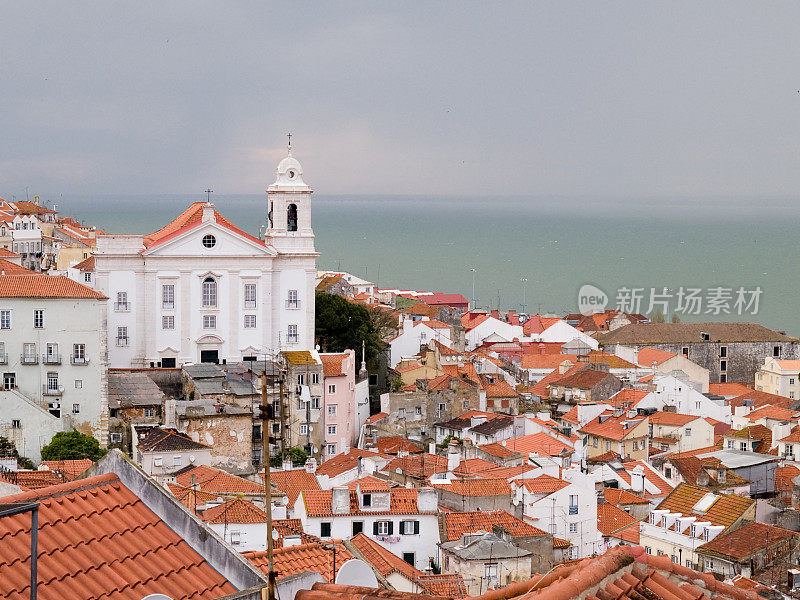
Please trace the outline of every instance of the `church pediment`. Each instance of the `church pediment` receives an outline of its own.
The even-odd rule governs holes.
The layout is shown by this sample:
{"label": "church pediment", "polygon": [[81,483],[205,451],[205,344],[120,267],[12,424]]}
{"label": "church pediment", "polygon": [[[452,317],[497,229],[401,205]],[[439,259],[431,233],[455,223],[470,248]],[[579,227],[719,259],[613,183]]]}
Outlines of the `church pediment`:
{"label": "church pediment", "polygon": [[223,339],[217,335],[211,334],[206,334],[197,339],[196,342],[198,344],[223,344]]}
{"label": "church pediment", "polygon": [[249,257],[261,255],[265,257],[275,257],[278,253],[274,249],[258,239],[238,230],[229,228],[220,223],[212,221],[199,224],[151,247],[143,252],[143,256],[162,257],[193,257],[213,259],[217,257]]}

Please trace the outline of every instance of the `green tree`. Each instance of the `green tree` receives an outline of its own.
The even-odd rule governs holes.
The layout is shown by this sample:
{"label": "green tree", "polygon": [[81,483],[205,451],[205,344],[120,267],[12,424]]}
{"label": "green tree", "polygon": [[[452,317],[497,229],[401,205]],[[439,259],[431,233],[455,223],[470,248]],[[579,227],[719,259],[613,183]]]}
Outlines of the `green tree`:
{"label": "green tree", "polygon": [[[285,456],[290,459],[291,459],[293,466],[304,465],[308,458],[308,454],[305,449],[298,447],[293,447],[285,452]],[[283,460],[283,456],[279,455],[270,457],[270,467],[281,467]]]}
{"label": "green tree", "polygon": [[648,315],[648,319],[649,319],[651,323],[665,323],[666,321],[665,316],[661,310],[657,309]]}
{"label": "green tree", "polygon": [[322,292],[316,292],[316,324],[315,337],[323,352],[341,352],[348,349],[356,351],[356,362],[360,364],[361,358],[362,341],[364,343],[367,363],[373,365],[384,344],[369,311],[365,306],[350,302],[342,297]]}
{"label": "green tree", "polygon": [[92,436],[84,434],[74,430],[67,432],[59,432],[54,435],[49,444],[42,448],[41,452],[42,460],[67,460],[88,458],[95,461],[105,455],[106,450],[100,448],[98,440]]}
{"label": "green tree", "polygon": [[20,467],[26,469],[33,469],[34,465],[30,459],[26,457],[20,456],[16,448],[15,444],[5,437],[0,436],[0,457],[9,457],[16,458]]}

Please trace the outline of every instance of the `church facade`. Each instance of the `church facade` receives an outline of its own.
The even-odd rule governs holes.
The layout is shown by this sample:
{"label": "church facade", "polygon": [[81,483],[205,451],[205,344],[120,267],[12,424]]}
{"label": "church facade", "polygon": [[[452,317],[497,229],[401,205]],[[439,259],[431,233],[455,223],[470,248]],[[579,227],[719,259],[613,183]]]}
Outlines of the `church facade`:
{"label": "church facade", "polygon": [[187,363],[264,359],[281,351],[313,349],[314,341],[314,298],[317,256],[311,222],[311,189],[303,180],[302,167],[290,151],[278,165],[276,181],[267,189],[267,229],[263,240],[248,234],[223,217],[210,202],[195,202],[169,224],[149,235],[99,235],[95,255],[95,288],[108,296],[107,331],[109,367],[172,367]]}

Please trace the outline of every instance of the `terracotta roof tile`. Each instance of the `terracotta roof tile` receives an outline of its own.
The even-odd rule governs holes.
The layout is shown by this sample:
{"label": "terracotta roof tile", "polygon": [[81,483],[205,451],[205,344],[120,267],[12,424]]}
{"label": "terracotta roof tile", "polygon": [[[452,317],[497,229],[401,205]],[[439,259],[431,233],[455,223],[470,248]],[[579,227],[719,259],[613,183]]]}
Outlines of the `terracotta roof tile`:
{"label": "terracotta roof tile", "polygon": [[507,458],[513,455],[515,452],[498,443],[491,443],[478,446],[478,448],[490,455],[499,458]]}
{"label": "terracotta roof tile", "polygon": [[199,490],[224,495],[238,494],[255,495],[264,495],[264,486],[246,479],[231,474],[216,468],[205,465],[201,465],[182,470],[176,477],[176,483],[182,487],[188,488],[192,485],[191,478],[195,476],[195,484]]}
{"label": "terracotta roof tile", "polygon": [[[742,516],[756,501],[752,499],[735,495],[719,495],[703,514],[703,521],[709,521],[713,525],[729,526]],[[695,506],[705,495],[711,493],[708,489],[683,483],[681,483],[659,504],[658,509],[665,509],[686,515],[698,514],[693,511]]]}
{"label": "terracotta roof tile", "polygon": [[427,478],[436,473],[443,473],[447,471],[447,458],[442,456],[425,453],[416,454],[397,458],[392,460],[382,469],[387,472],[396,472],[398,469],[409,477]]}
{"label": "terracotta roof tile", "polygon": [[496,510],[492,511],[480,511],[447,513],[442,515],[444,526],[444,537],[441,541],[450,541],[460,539],[463,534],[479,531],[491,532],[494,525],[501,526],[514,537],[539,536],[548,536],[547,532],[537,528],[503,510]]}
{"label": "terracotta roof tile", "polygon": [[42,275],[44,274],[32,271],[5,259],[0,258],[0,276],[11,275]]}
{"label": "terracotta roof tile", "polygon": [[512,481],[512,485],[520,487],[525,487],[526,490],[533,494],[550,494],[560,490],[570,485],[569,482],[544,474],[535,478],[527,479],[517,479]]}
{"label": "terracotta roof tile", "polygon": [[[339,541],[333,543],[317,541],[309,543],[287,546],[274,550],[274,567],[278,574],[278,579],[304,572],[317,572],[328,582],[334,581],[335,575],[333,571],[334,565],[334,552],[333,547],[335,547],[335,563],[337,572],[346,561],[354,558],[348,549]],[[266,550],[257,552],[245,552],[241,554],[263,572],[268,574],[268,559]]]}
{"label": "terracotta roof tile", "polygon": [[95,271],[95,259],[94,255],[93,255],[76,264],[73,268],[80,271]]}
{"label": "terracotta roof tile", "polygon": [[781,467],[776,468],[776,479],[775,483],[776,491],[781,492],[791,491],[794,485],[792,481],[798,475],[800,475],[800,468],[793,465],[788,465]]}
{"label": "terracotta roof tile", "polygon": [[498,465],[489,461],[479,458],[469,458],[461,461],[453,473],[459,476],[472,475],[488,469],[495,469]]}
{"label": "terracotta roof tile", "polygon": [[[629,436],[636,426],[647,418],[639,416],[632,418],[628,418],[625,414],[618,417],[604,415],[585,424],[581,429],[583,433],[613,440],[619,441]],[[630,427],[625,428],[624,424],[627,422],[635,422]],[[605,419],[600,423],[600,418]]]}
{"label": "terracotta roof tile", "polygon": [[511,487],[507,479],[489,479],[481,478],[479,479],[458,479],[450,480],[449,483],[432,482],[431,485],[441,490],[448,491],[457,495],[470,497],[501,496],[509,495],[511,492]]}
{"label": "terracotta roof tile", "polygon": [[604,498],[606,502],[615,506],[633,504],[649,504],[649,500],[643,498],[623,489],[605,488],[604,491]]}
{"label": "terracotta roof tile", "polygon": [[649,423],[654,424],[678,427],[683,426],[702,417],[670,412],[657,412],[649,415]]}
{"label": "terracotta roof tile", "polygon": [[552,436],[542,432],[511,438],[501,441],[500,444],[510,450],[522,453],[527,456],[528,454],[533,453],[542,456],[559,456],[563,454],[575,452],[572,447],[556,439]]}
{"label": "terracotta roof tile", "polygon": [[235,523],[240,524],[246,524],[267,523],[267,515],[265,511],[257,507],[251,502],[242,498],[237,498],[210,508],[200,511],[200,518],[207,522],[217,524]]}
{"label": "terracotta roof tile", "polygon": [[142,451],[165,452],[177,450],[194,450],[207,449],[210,447],[193,440],[186,434],[171,428],[153,427],[142,433],[138,441],[138,449]]}
{"label": "terracotta roof tile", "polygon": [[[202,217],[204,202],[194,202],[171,222],[159,230],[143,237],[143,241],[146,248],[151,248],[167,241],[202,224]],[[214,209],[215,223],[251,241],[263,246],[265,242],[243,231],[234,225]]]}
{"label": "terracotta roof tile", "polygon": [[388,413],[382,412],[376,414],[369,417],[366,422],[368,424],[372,424],[387,417],[388,417]]}
{"label": "terracotta roof tile", "polygon": [[[114,600],[141,598],[154,593],[161,593],[175,599],[212,599],[232,593],[237,590],[190,546],[148,508],[134,493],[121,483],[115,474],[111,473],[55,486],[39,491],[2,498],[4,502],[39,502],[38,577],[38,597],[43,600],[70,598]],[[30,579],[30,515],[22,514],[0,519],[0,582],[0,598],[23,598],[28,596]]]}
{"label": "terracotta roof tile", "polygon": [[0,275],[0,297],[11,298],[61,298],[107,300],[106,296],[90,288],[76,282],[64,276],[44,276],[40,274],[22,274],[18,275]]}
{"label": "terracotta roof tile", "polygon": [[326,475],[330,477],[334,477],[358,467],[358,458],[390,458],[389,456],[373,451],[364,450],[356,448],[351,448],[348,452],[338,454],[326,460],[317,468],[316,472],[317,476],[321,476]]}
{"label": "terracotta roof tile", "polygon": [[343,363],[348,358],[348,354],[344,353],[330,354],[326,354],[320,353],[320,359],[323,365],[323,372],[326,377],[341,376],[345,376],[348,374],[343,372]]}
{"label": "terracotta roof tile", "polygon": [[38,465],[39,470],[48,470],[52,472],[58,472],[64,475],[70,481],[74,479],[92,466],[95,462],[90,459],[77,459],[73,460],[49,461],[43,461]]}
{"label": "terracotta roof tile", "polygon": [[390,436],[388,437],[379,437],[376,441],[375,445],[379,453],[396,455],[398,452],[419,453],[424,452],[424,449],[422,448],[414,442],[401,436]]}
{"label": "terracotta roof tile", "polygon": [[602,535],[608,537],[615,537],[634,544],[639,544],[639,521],[623,510],[612,504],[605,502],[599,502],[597,508],[597,526]]}
{"label": "terracotta roof tile", "polygon": [[797,533],[778,527],[772,526],[757,522],[753,522],[742,527],[733,532],[720,534],[712,540],[698,547],[696,551],[701,554],[731,558],[737,561],[742,561],[753,555],[763,551],[774,545],[797,536]]}
{"label": "terracotta roof tile", "polygon": [[293,506],[301,491],[319,490],[320,488],[316,476],[312,473],[305,472],[305,469],[282,470],[270,470],[270,478],[271,482],[277,489],[286,494],[290,506]]}
{"label": "terracotta roof tile", "polygon": [[646,347],[640,349],[636,359],[638,364],[646,367],[650,367],[654,364],[659,365],[667,360],[676,356],[674,353],[653,348]]}

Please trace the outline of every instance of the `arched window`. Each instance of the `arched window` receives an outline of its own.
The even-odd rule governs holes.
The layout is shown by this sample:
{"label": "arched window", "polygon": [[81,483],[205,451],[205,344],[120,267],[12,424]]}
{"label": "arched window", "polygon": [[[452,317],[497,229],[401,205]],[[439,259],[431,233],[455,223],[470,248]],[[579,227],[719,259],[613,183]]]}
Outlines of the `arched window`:
{"label": "arched window", "polygon": [[296,204],[291,204],[288,206],[288,210],[287,231],[297,231],[298,229],[297,207]]}
{"label": "arched window", "polygon": [[211,277],[207,277],[202,284],[202,307],[215,308],[217,305],[217,282]]}

